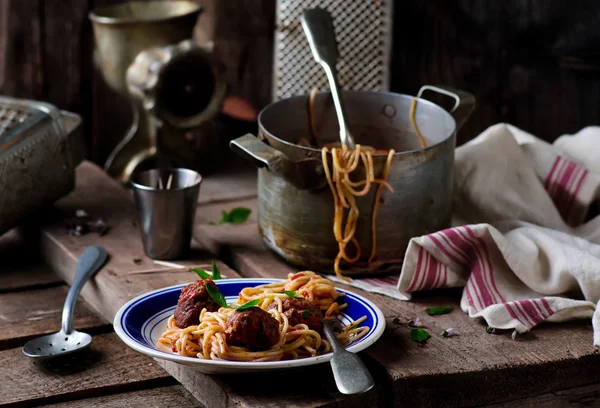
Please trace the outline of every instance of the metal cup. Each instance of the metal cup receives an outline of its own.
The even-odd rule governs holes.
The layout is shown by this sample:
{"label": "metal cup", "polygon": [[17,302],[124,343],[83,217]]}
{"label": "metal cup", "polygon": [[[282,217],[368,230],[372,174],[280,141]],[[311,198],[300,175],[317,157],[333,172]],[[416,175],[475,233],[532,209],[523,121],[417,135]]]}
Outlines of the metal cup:
{"label": "metal cup", "polygon": [[132,178],[131,184],[133,188],[145,253],[152,259],[168,260],[180,258],[189,250],[200,185],[202,179],[200,174],[192,170],[181,168],[174,169],[153,169],[135,173]]}

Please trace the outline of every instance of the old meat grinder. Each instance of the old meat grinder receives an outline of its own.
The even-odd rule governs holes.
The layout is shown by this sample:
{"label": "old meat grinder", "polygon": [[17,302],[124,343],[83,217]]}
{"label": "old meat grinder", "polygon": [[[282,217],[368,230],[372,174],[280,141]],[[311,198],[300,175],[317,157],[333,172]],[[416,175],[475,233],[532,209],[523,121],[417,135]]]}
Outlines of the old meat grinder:
{"label": "old meat grinder", "polygon": [[225,93],[225,83],[222,79],[222,68],[212,57],[212,42],[197,46],[192,39],[195,24],[202,10],[196,3],[189,1],[154,1],[150,2],[133,2],[95,9],[90,15],[93,25],[96,45],[95,60],[110,88],[132,101],[133,109],[133,119],[129,130],[107,159],[104,170],[126,184],[136,169],[155,167],[179,166],[197,168],[198,156],[188,145],[193,131],[202,130],[204,125],[219,112]]}

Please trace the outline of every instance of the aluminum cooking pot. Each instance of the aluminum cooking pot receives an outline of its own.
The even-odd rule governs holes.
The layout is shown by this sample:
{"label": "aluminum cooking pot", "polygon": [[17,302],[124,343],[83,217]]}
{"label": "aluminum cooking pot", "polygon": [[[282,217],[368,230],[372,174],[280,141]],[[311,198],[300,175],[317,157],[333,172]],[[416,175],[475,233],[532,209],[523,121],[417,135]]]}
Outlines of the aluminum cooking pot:
{"label": "aluminum cooking pot", "polygon": [[[451,218],[451,205],[454,153],[457,130],[465,123],[475,107],[475,99],[470,93],[445,87],[423,86],[418,94],[415,116],[417,124],[427,143],[427,148],[422,149],[409,121],[410,105],[414,97],[402,94],[367,91],[345,91],[343,95],[348,122],[357,143],[380,148],[396,150],[388,177],[393,193],[384,190],[378,212],[376,229],[377,243],[376,256],[369,265],[368,260],[372,247],[371,219],[376,187],[372,187],[368,195],[356,198],[360,212],[355,236],[362,250],[362,257],[353,264],[341,263],[345,275],[382,274],[400,269],[409,239],[449,227]],[[321,150],[297,145],[300,139],[310,136],[307,96],[297,96],[275,102],[262,110],[259,115],[259,136],[246,135],[232,141],[231,148],[258,165],[258,215],[259,231],[265,244],[292,264],[317,271],[331,273],[334,261],[339,249],[333,233],[334,201],[325,177],[321,160]],[[331,96],[328,92],[318,94],[315,99],[314,114],[318,139],[324,144],[338,141],[339,130]],[[420,96],[426,91],[444,94],[454,99],[455,103],[450,112]],[[387,154],[373,155],[375,175],[381,174],[387,158]]]}

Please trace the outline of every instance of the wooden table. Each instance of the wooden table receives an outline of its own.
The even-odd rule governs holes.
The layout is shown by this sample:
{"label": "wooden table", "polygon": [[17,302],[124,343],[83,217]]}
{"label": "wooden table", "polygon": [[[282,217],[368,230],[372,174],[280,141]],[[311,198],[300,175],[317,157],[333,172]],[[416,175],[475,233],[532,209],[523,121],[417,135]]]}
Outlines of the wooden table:
{"label": "wooden table", "polygon": [[[596,368],[600,356],[592,346],[592,330],[589,322],[539,326],[530,334],[513,341],[509,335],[487,335],[484,324],[471,319],[459,310],[440,317],[427,317],[423,311],[426,307],[448,304],[458,306],[459,292],[446,291],[419,295],[409,303],[353,289],[380,305],[386,316],[387,328],[381,339],[361,355],[376,379],[376,387],[365,395],[345,396],[337,392],[328,364],[317,366],[302,372],[275,376],[209,376],[169,363],[150,359],[126,347],[112,331],[111,321],[120,306],[133,297],[150,290],[195,279],[189,272],[173,271],[138,273],[158,267],[143,254],[133,203],[129,193],[92,164],[84,162],[77,170],[77,189],[57,204],[52,212],[44,215],[40,228],[23,228],[0,237],[0,357],[3,379],[0,383],[0,406],[48,406],[81,407],[97,406],[276,407],[400,406],[415,407],[490,406],[499,407],[567,407],[600,406],[600,374]],[[224,276],[282,277],[296,269],[282,262],[261,244],[257,230],[255,210],[246,224],[213,226],[208,223],[219,218],[221,210],[244,206],[256,209],[255,180],[251,173],[237,174],[232,172],[207,177],[202,185],[194,235],[195,239],[192,257],[181,264],[205,265],[217,258]],[[29,338],[55,331],[60,327],[60,314],[68,283],[72,281],[76,257],[90,244],[102,244],[110,254],[109,262],[84,288],[77,310],[75,327],[94,335],[91,349],[61,360],[42,363],[28,359],[19,350]],[[105,217],[112,228],[103,238],[93,233],[76,238],[66,233],[64,219],[80,208],[92,215]],[[420,316],[433,336],[424,347],[410,341],[407,322]],[[437,334],[451,326],[461,335],[444,339]]]}

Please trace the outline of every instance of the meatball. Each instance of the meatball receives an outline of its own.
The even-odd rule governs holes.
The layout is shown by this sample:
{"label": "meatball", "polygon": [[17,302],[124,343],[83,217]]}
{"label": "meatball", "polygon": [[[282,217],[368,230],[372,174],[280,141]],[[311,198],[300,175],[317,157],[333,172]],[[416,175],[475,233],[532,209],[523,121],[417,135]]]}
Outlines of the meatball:
{"label": "meatball", "polygon": [[277,343],[280,339],[279,330],[279,322],[275,319],[267,312],[258,307],[254,307],[241,311],[236,311],[227,319],[226,340],[229,345],[245,347],[252,351],[262,351],[267,350]]}
{"label": "meatball", "polygon": [[209,295],[206,289],[206,285],[211,285],[218,290],[214,282],[210,279],[198,280],[182,289],[174,314],[176,325],[180,328],[184,328],[193,325],[199,324],[199,318],[202,310],[206,308],[208,312],[213,312],[219,310],[219,306]]}
{"label": "meatball", "polygon": [[[301,323],[306,324],[311,330],[321,331],[322,327],[322,313],[319,307],[308,300],[303,298],[292,298],[289,297],[282,299],[282,312],[288,319],[290,325],[294,326]],[[268,309],[273,309],[277,308],[277,302],[272,302]]]}

